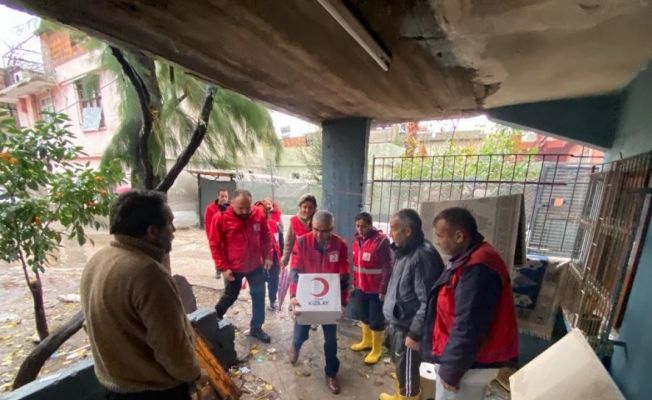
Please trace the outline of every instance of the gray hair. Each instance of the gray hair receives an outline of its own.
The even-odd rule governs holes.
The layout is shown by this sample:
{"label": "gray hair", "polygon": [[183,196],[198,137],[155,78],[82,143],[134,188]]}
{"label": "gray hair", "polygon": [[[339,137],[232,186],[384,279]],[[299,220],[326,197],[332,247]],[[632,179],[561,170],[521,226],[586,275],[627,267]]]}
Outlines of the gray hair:
{"label": "gray hair", "polygon": [[410,229],[414,233],[422,231],[422,221],[418,213],[413,209],[406,208],[398,211],[394,216],[400,220],[402,225]]}
{"label": "gray hair", "polygon": [[334,223],[334,218],[333,214],[329,211],[325,210],[318,210],[314,215],[312,219],[314,225],[315,222],[320,221],[318,222],[328,223],[329,225],[333,225]]}

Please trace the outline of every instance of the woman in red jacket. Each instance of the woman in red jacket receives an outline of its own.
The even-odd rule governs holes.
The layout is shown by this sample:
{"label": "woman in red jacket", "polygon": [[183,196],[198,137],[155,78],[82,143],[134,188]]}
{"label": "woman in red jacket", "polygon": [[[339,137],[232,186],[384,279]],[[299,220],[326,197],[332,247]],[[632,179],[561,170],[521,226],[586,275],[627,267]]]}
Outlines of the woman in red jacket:
{"label": "woman in red jacket", "polygon": [[282,262],[283,267],[288,266],[290,258],[296,238],[311,232],[312,228],[312,219],[317,209],[317,201],[314,195],[310,194],[305,194],[299,199],[297,215],[293,216],[290,220],[290,225],[287,232],[284,243]]}

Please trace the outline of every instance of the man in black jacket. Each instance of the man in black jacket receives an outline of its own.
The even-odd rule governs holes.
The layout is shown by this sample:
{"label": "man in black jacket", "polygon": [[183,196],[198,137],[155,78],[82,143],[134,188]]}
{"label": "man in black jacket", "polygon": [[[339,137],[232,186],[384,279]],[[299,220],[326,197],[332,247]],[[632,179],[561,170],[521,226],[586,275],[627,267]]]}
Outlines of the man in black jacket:
{"label": "man in black jacket", "polygon": [[396,367],[396,374],[398,379],[396,395],[383,393],[379,396],[380,400],[418,399],[420,392],[420,378],[419,369],[421,362],[420,351],[422,331],[425,316],[428,293],[443,270],[443,262],[438,252],[429,241],[425,240],[422,230],[422,222],[417,212],[411,209],[402,209],[390,218],[390,234],[394,242],[392,248],[395,254],[395,259],[385,298],[383,309],[384,316],[389,323],[388,338],[392,359]]}

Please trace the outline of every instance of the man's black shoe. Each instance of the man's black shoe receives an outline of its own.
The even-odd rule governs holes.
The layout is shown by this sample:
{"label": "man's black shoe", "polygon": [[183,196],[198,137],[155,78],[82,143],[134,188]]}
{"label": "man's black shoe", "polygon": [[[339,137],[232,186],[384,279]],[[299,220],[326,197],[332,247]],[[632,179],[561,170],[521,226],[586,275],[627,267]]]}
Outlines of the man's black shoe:
{"label": "man's black shoe", "polygon": [[271,339],[269,335],[260,328],[254,329],[252,328],[250,331],[249,336],[257,338],[259,340],[264,343],[271,343]]}

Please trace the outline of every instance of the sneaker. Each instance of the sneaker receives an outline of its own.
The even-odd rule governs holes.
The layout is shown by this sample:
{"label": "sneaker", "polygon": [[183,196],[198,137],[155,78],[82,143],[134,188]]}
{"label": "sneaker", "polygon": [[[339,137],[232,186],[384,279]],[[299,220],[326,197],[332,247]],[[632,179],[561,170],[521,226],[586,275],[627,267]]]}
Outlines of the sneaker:
{"label": "sneaker", "polygon": [[220,279],[221,277],[221,272],[218,270],[216,270],[215,273],[215,279]]}
{"label": "sneaker", "polygon": [[271,337],[265,332],[260,328],[254,329],[252,328],[249,333],[249,336],[256,338],[262,342],[265,343],[271,343]]}
{"label": "sneaker", "polygon": [[277,311],[277,309],[276,302],[270,302],[269,306],[268,307],[269,310],[272,311]]}

